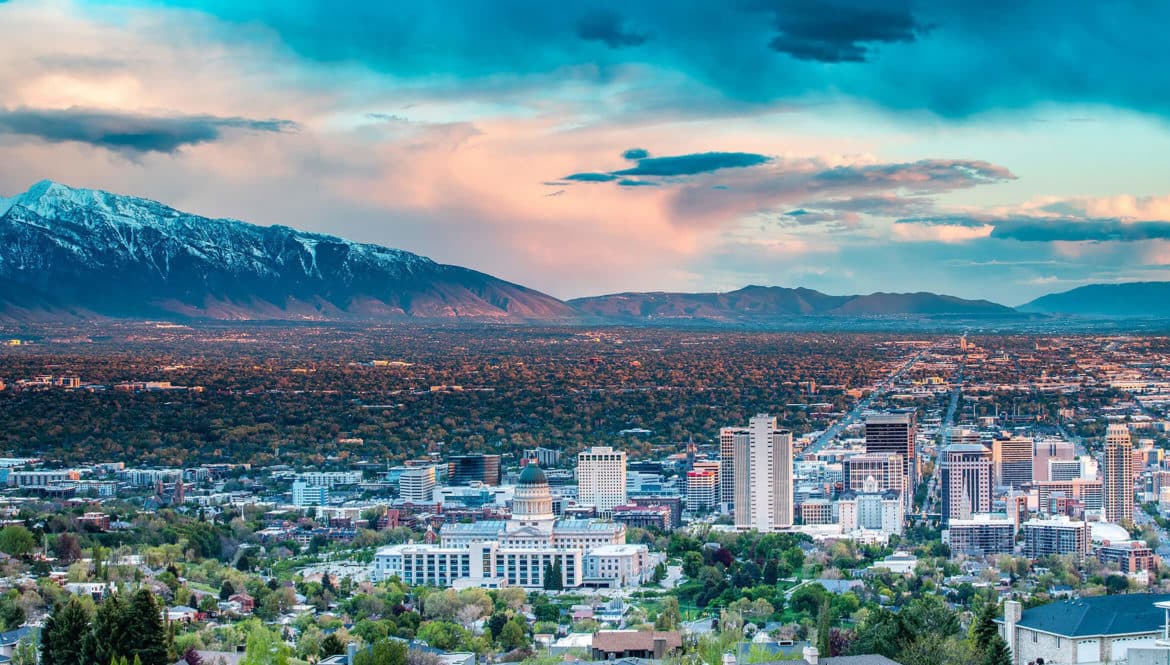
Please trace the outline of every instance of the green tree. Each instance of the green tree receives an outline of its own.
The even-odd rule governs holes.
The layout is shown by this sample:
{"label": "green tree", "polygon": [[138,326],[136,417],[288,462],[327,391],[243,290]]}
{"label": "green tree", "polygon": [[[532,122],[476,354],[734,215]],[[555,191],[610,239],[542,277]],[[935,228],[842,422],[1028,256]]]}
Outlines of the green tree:
{"label": "green tree", "polygon": [[979,665],[1012,665],[1012,661],[1010,649],[1005,640],[996,632],[984,646],[984,653]]}
{"label": "green tree", "polygon": [[86,665],[83,655],[82,645],[77,636],[86,635],[90,627],[90,615],[85,606],[76,598],[71,598],[67,603],[57,606],[45,621],[41,634],[41,665]]}
{"label": "green tree", "polygon": [[499,641],[502,647],[509,650],[524,648],[528,645],[528,640],[527,627],[522,618],[518,615],[507,622],[501,631]]}
{"label": "green tree", "polygon": [[288,665],[290,656],[290,650],[277,633],[269,629],[258,622],[253,622],[248,633],[245,650],[245,656],[240,665]]}
{"label": "green tree", "polygon": [[655,620],[655,629],[661,631],[671,631],[677,629],[682,619],[677,597],[669,596],[663,599],[661,608]]}
{"label": "green tree", "polygon": [[553,590],[558,591],[564,589],[563,580],[563,575],[560,562],[558,560],[545,565],[544,572],[543,588],[546,590]]}
{"label": "green tree", "polygon": [[89,630],[82,640],[82,647],[85,663],[110,663],[126,655],[129,630],[127,604],[120,593],[108,597],[100,604],[95,613]]}
{"label": "green tree", "polygon": [[334,655],[339,655],[345,652],[346,645],[340,638],[336,632],[326,635],[321,642],[320,652],[323,659]]}
{"label": "green tree", "polygon": [[991,643],[992,637],[998,635],[998,628],[994,621],[998,613],[998,605],[993,602],[986,602],[980,609],[971,627],[969,635],[969,641],[974,649],[979,653],[986,653],[988,647]]}
{"label": "green tree", "polygon": [[827,598],[822,604],[818,615],[816,636],[818,652],[825,657],[831,656],[830,649],[831,619],[830,603]]}
{"label": "green tree", "polygon": [[126,612],[127,639],[128,655],[132,654],[141,660],[143,665],[168,665],[168,644],[166,630],[162,616],[162,611],[153,593],[147,589],[141,589],[132,596]]}
{"label": "green tree", "polygon": [[32,553],[36,546],[36,540],[33,534],[26,528],[20,525],[9,525],[0,530],[0,551],[15,557],[25,557]]}
{"label": "green tree", "polygon": [[376,642],[366,649],[359,650],[355,656],[353,665],[407,665],[407,644],[396,640],[383,639]]}

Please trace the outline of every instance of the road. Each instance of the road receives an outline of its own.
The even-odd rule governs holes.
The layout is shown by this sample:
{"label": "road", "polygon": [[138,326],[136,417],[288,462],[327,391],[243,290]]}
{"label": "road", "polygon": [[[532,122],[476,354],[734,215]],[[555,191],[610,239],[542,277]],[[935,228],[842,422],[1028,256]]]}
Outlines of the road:
{"label": "road", "polygon": [[[957,377],[944,418],[940,423],[936,447],[940,453],[945,442],[948,429],[953,427],[959,400],[962,392],[963,376],[963,369],[960,365]],[[936,512],[937,492],[941,475],[941,457],[936,457],[934,468],[929,483],[926,498],[920,515],[924,520],[929,513]]]}
{"label": "road", "polygon": [[874,391],[868,396],[859,401],[851,410],[827,429],[811,444],[802,452],[806,453],[815,453],[824,447],[833,440],[843,431],[859,419],[863,412],[869,408],[877,397],[885,393],[901,375],[916,363],[928,351],[924,350],[918,353],[898,368],[888,378],[874,385]]}

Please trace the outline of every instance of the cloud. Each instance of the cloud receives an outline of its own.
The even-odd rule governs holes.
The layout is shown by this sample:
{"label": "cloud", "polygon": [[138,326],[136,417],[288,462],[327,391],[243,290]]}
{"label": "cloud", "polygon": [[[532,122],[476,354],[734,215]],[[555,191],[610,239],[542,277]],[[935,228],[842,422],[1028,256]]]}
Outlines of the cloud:
{"label": "cloud", "polygon": [[689,176],[717,171],[722,169],[745,168],[768,163],[772,158],[760,154],[739,152],[706,152],[662,157],[628,156],[649,154],[644,150],[635,149],[626,151],[626,158],[637,160],[637,166],[605,173],[580,173],[568,176],[564,179],[592,182],[609,182],[621,176],[664,177]]}
{"label": "cloud", "polygon": [[893,239],[900,242],[933,243],[943,243],[947,244],[962,243],[991,236],[995,227],[988,224],[978,225],[956,224],[939,224],[914,221],[901,220],[893,224],[891,228]]}
{"label": "cloud", "polygon": [[1008,181],[1016,178],[1007,168],[979,160],[960,160],[926,159],[909,163],[881,164],[854,166],[838,166],[817,174],[816,180],[830,187],[839,187],[843,185],[893,185],[917,192],[931,191]]}
{"label": "cloud", "polygon": [[[1052,217],[1021,215],[946,215],[934,217],[901,219],[894,225],[912,229],[967,229],[972,231],[969,238],[986,237],[1030,243],[1093,243],[1116,242],[1127,243],[1170,239],[1170,221],[1131,221],[1115,218],[1072,217],[1066,216]],[[952,231],[955,237],[963,236],[960,231]],[[979,234],[973,233],[978,228]]]}
{"label": "cloud", "polygon": [[648,38],[647,34],[634,31],[627,27],[621,16],[615,12],[606,10],[599,10],[583,16],[577,23],[576,28],[577,34],[581,39],[589,41],[601,41],[613,49],[638,46],[646,42]]}
{"label": "cloud", "polygon": [[650,156],[647,150],[640,148],[632,148],[623,152],[622,157],[625,159],[634,161],[644,159]]}
{"label": "cloud", "polygon": [[610,182],[618,179],[618,176],[608,173],[582,172],[566,176],[561,180],[580,182]]}
{"label": "cloud", "polygon": [[620,179],[617,184],[623,187],[658,187],[659,183],[650,181],[627,178]]}
{"label": "cloud", "polygon": [[872,44],[906,43],[915,41],[918,35],[926,30],[905,6],[882,7],[873,2],[804,0],[765,0],[757,4],[772,13],[775,27],[778,33],[769,44],[772,49],[797,59],[824,63],[865,62],[870,57],[870,48]]}
{"label": "cloud", "polygon": [[0,109],[0,134],[6,134],[35,137],[52,143],[78,142],[123,153],[138,154],[153,152],[174,153],[183,147],[222,140],[225,131],[280,132],[295,130],[298,125],[288,120],[259,120],[237,117],[219,117],[204,115],[155,116],[78,108],[60,109],[37,109],[23,107],[12,109]]}

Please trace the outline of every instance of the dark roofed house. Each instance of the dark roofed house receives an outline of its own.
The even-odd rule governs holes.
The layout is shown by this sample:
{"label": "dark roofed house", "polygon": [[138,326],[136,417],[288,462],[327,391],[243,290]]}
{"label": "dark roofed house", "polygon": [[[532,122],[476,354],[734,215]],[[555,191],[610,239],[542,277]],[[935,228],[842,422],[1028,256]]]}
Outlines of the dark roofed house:
{"label": "dark roofed house", "polygon": [[1005,602],[1003,619],[997,619],[1001,634],[1013,652],[1013,665],[1024,665],[1040,658],[1052,663],[1096,663],[1126,661],[1129,648],[1153,646],[1162,636],[1167,610],[1154,604],[1170,603],[1170,594],[1123,594],[1119,595],[1088,597],[1054,602],[1026,610],[1016,601]]}
{"label": "dark roofed house", "polygon": [[594,634],[592,642],[592,657],[597,660],[632,658],[662,659],[671,652],[681,649],[682,643],[681,634],[676,631],[661,632],[657,631],[613,630],[611,631],[600,631]]}

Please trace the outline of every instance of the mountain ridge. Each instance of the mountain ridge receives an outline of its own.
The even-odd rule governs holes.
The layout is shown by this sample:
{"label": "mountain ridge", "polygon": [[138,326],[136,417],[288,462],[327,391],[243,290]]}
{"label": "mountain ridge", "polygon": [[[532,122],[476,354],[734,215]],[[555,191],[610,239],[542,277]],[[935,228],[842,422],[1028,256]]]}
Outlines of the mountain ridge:
{"label": "mountain ridge", "polygon": [[1068,315],[1084,317],[1129,318],[1170,318],[1170,281],[1139,281],[1110,284],[1088,284],[1065,291],[1047,294],[1018,307],[1019,311],[1056,315]]}

